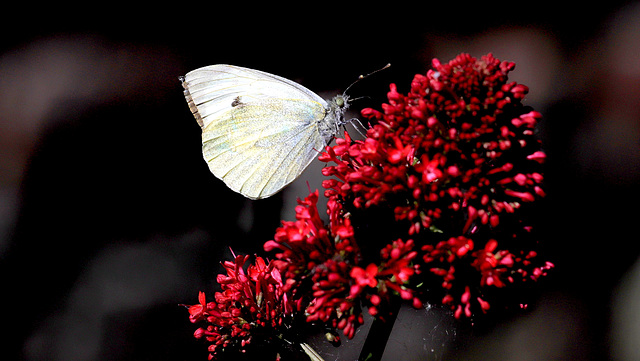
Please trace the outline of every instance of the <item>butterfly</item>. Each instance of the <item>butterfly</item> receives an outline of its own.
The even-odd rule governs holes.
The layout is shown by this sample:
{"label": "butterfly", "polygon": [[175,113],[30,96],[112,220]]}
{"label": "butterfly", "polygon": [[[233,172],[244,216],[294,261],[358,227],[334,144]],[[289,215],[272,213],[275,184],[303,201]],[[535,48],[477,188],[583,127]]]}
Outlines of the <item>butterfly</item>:
{"label": "butterfly", "polygon": [[202,130],[202,152],[211,172],[231,189],[251,199],[260,199],[270,197],[295,180],[331,141],[342,126],[351,121],[343,119],[351,99],[344,93],[336,96],[328,102],[298,83],[266,72],[237,66],[220,64],[203,67],[192,71],[180,78],[189,107]]}

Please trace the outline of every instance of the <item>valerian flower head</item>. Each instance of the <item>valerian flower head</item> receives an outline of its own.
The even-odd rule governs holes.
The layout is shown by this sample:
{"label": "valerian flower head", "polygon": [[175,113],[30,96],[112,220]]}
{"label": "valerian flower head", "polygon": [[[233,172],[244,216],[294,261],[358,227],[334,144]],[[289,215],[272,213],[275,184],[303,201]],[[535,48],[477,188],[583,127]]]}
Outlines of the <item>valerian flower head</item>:
{"label": "valerian flower head", "polygon": [[207,301],[204,291],[199,293],[199,303],[188,308],[191,322],[206,324],[195,331],[194,336],[199,339],[204,338],[209,344],[210,359],[215,358],[222,351],[229,348],[244,350],[245,346],[251,343],[255,334],[259,334],[263,337],[278,337],[280,329],[285,329],[288,321],[292,318],[293,304],[284,289],[284,285],[279,271],[273,262],[266,263],[262,257],[256,257],[255,263],[243,268],[249,256],[243,255],[237,255],[233,261],[226,261],[222,264],[228,273],[218,275],[217,280],[223,291],[215,293],[214,300]]}
{"label": "valerian flower head", "polygon": [[[413,291],[405,286],[417,269],[412,262],[416,255],[413,242],[398,240],[388,245],[381,253],[381,262],[362,265],[362,254],[354,238],[354,231],[349,217],[343,212],[342,204],[334,199],[328,200],[327,209],[330,224],[325,226],[317,210],[318,191],[316,190],[303,200],[299,200],[299,205],[296,209],[296,221],[282,221],[282,227],[277,229],[274,240],[265,243],[265,251],[276,251],[277,265],[287,279],[286,283],[299,310],[304,311],[309,322],[321,322],[342,330],[348,338],[353,338],[356,328],[364,321],[359,307],[364,304],[372,315],[379,315],[392,295],[399,295],[405,299],[414,300]],[[419,303],[416,298],[414,305]]]}
{"label": "valerian flower head", "polygon": [[355,329],[362,321],[362,316],[353,298],[349,297],[351,278],[350,274],[352,267],[358,262],[359,252],[354,240],[350,220],[342,214],[342,206],[333,200],[327,206],[331,225],[326,226],[318,213],[317,204],[319,194],[317,190],[299,202],[296,208],[296,221],[282,221],[282,227],[277,229],[274,239],[264,244],[265,251],[276,251],[277,264],[287,279],[287,286],[291,291],[299,310],[304,311],[309,322],[318,321],[331,324],[342,329],[347,337],[351,338],[355,333]]}
{"label": "valerian flower head", "polygon": [[[521,209],[544,197],[542,167],[545,157],[535,132],[541,114],[523,105],[523,100],[528,91],[527,86],[508,81],[508,74],[516,64],[498,60],[490,54],[478,59],[462,54],[445,64],[435,59],[426,75],[415,75],[408,94],[401,94],[395,84],[391,84],[387,104],[382,104],[382,110],[364,109],[361,114],[373,124],[362,141],[353,141],[346,132],[344,139],[336,139],[336,146],[328,146],[319,159],[329,164],[323,170],[323,174],[331,178],[323,183],[326,196],[343,204],[345,210],[352,214],[364,211],[392,209],[392,217],[387,224],[394,222],[403,230],[398,236],[419,242],[423,261],[434,276],[440,277],[446,294],[442,301],[456,310],[466,307],[466,312],[456,312],[456,316],[472,314],[469,304],[472,296],[463,296],[490,287],[497,287],[531,278],[532,274],[543,274],[553,265],[533,266],[531,252],[532,242],[518,240],[526,238],[531,228],[522,219]],[[480,297],[474,308],[486,312],[489,308],[488,302]],[[510,247],[497,251],[493,245],[497,243]],[[457,270],[465,268],[464,277],[457,277]],[[352,222],[356,223],[368,221],[353,217]]]}

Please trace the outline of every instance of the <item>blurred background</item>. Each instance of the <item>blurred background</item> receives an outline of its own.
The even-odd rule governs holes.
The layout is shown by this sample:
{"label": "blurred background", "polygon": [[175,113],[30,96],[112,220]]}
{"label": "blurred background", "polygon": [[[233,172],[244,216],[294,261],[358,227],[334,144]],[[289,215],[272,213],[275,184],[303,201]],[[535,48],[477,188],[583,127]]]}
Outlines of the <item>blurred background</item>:
{"label": "blurred background", "polygon": [[[420,323],[405,312],[398,317],[419,323],[394,330],[389,354],[409,360],[639,360],[640,352],[640,244],[638,239],[640,162],[640,3],[616,0],[595,4],[563,4],[547,1],[511,3],[477,1],[475,5],[425,2],[355,3],[232,4],[182,2],[146,5],[129,2],[78,4],[12,4],[0,26],[0,264],[3,337],[0,358],[8,360],[206,360],[206,346],[192,338],[193,328],[181,303],[196,304],[198,290],[212,291],[220,260],[229,257],[229,246],[239,253],[256,253],[273,235],[281,219],[293,219],[295,199],[307,195],[307,180],[312,188],[320,187],[320,165],[317,161],[296,183],[274,198],[250,202],[228,189],[209,172],[201,154],[200,130],[184,101],[178,77],[197,67],[219,63],[251,67],[292,79],[329,98],[360,76],[390,63],[392,68],[354,86],[350,95],[372,97],[358,106],[380,106],[392,81],[405,93],[414,74],[426,72],[434,56],[445,62],[464,51],[478,57],[488,52],[518,65],[509,78],[531,87],[526,102],[545,115],[539,129],[548,158],[546,177],[547,197],[539,214],[545,248],[556,266],[535,304],[521,317],[501,321],[494,327],[456,340],[456,326],[432,318]],[[345,354],[330,359],[353,360]]]}

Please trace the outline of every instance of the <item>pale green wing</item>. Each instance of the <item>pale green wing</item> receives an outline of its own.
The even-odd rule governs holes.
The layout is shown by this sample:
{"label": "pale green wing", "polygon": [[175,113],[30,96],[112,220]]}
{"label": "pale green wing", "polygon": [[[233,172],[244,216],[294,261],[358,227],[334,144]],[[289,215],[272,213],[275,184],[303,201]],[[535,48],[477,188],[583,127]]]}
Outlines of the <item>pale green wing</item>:
{"label": "pale green wing", "polygon": [[299,84],[275,75],[256,70],[228,65],[214,65],[201,68],[188,73],[182,80],[186,98],[190,108],[203,130],[203,154],[213,174],[224,181],[231,189],[253,199],[265,198],[272,195],[297,178],[326,145],[318,129],[318,123],[326,116],[329,106],[322,98]]}
{"label": "pale green wing", "polygon": [[273,98],[246,104],[240,103],[219,117],[211,121],[203,131],[203,154],[213,174],[225,182],[228,187],[252,199],[266,198],[277,192],[297,178],[325,146],[325,142],[318,132],[317,123],[326,114],[323,105],[309,100],[298,100]]}
{"label": "pale green wing", "polygon": [[239,101],[246,103],[272,98],[312,100],[328,108],[326,101],[311,91],[299,84],[279,76],[252,69],[228,65],[220,64],[200,68],[187,73],[183,79],[183,86],[185,90],[185,96],[196,119],[202,128],[206,128],[211,121],[221,116]]}

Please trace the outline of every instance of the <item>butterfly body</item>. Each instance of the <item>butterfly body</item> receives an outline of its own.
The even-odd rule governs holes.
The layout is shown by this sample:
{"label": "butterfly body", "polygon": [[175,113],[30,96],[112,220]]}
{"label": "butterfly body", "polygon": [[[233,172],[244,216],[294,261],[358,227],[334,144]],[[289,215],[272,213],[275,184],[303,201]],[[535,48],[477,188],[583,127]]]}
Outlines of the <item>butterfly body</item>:
{"label": "butterfly body", "polygon": [[328,103],[323,99],[300,84],[275,75],[256,70],[228,65],[214,65],[190,71],[182,80],[185,96],[191,110],[202,129],[203,155],[212,173],[233,190],[253,199],[266,198],[276,193],[298,177],[331,140],[345,123],[343,115],[348,106],[346,95],[339,95]]}

